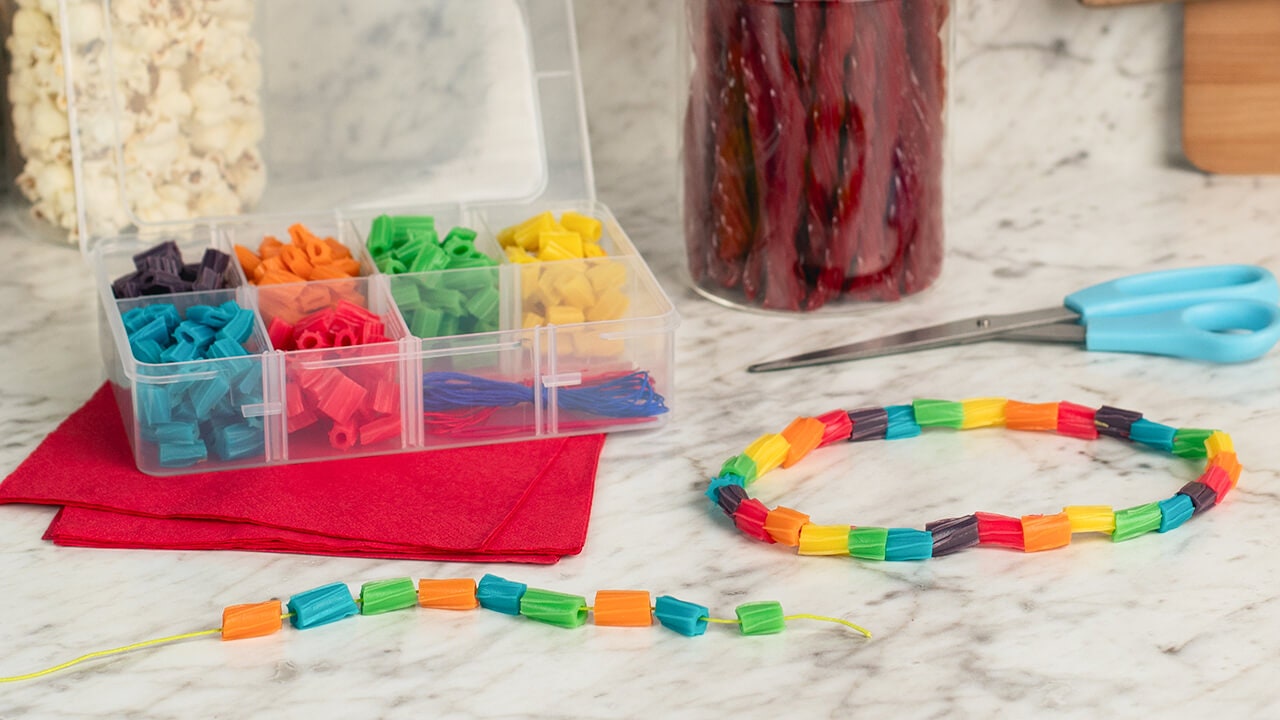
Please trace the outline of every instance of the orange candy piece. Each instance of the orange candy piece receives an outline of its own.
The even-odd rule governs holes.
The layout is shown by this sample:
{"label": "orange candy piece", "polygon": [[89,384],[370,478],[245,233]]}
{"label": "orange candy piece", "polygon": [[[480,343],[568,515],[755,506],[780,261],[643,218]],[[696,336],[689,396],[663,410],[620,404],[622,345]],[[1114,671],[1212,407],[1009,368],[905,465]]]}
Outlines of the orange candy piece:
{"label": "orange candy piece", "polygon": [[1072,532],[1070,519],[1067,514],[1063,512],[1055,515],[1029,515],[1021,518],[1025,552],[1035,552],[1060,548],[1070,544]]}
{"label": "orange candy piece", "polygon": [[1223,469],[1229,477],[1231,481],[1231,486],[1234,488],[1238,482],[1242,471],[1242,467],[1238,460],[1236,453],[1232,452],[1222,452],[1215,456],[1209,464],[1211,466],[1217,466]]}
{"label": "orange candy piece", "polygon": [[1010,400],[1005,406],[1005,424],[1008,429],[1014,430],[1037,431],[1056,431],[1058,424],[1059,403],[1028,404]]}
{"label": "orange candy piece", "polygon": [[779,544],[791,547],[798,547],[800,540],[801,529],[810,522],[810,517],[803,513],[783,506],[779,506],[768,513],[763,526],[764,530]]}
{"label": "orange candy piece", "polygon": [[594,624],[600,626],[627,627],[643,627],[652,625],[652,607],[650,595],[647,591],[602,590],[597,592],[593,608]]}
{"label": "orange candy piece", "polygon": [[790,444],[788,454],[782,465],[785,469],[793,466],[821,444],[825,431],[825,424],[814,418],[805,417],[794,420],[781,434]]}
{"label": "orange candy piece", "polygon": [[228,641],[267,636],[279,631],[282,627],[283,609],[279,599],[260,603],[229,606],[224,610],[221,631],[221,640]]}
{"label": "orange candy piece", "polygon": [[476,580],[469,578],[458,579],[423,579],[419,580],[418,599],[420,605],[427,608],[453,610],[471,610],[480,606],[476,597]]}
{"label": "orange candy piece", "polygon": [[247,246],[235,245],[235,253],[250,282],[259,285],[268,285],[342,279],[360,277],[361,266],[346,246],[331,237],[320,238],[302,224],[294,224],[288,228],[289,243],[285,244],[272,235],[265,236],[256,255]]}

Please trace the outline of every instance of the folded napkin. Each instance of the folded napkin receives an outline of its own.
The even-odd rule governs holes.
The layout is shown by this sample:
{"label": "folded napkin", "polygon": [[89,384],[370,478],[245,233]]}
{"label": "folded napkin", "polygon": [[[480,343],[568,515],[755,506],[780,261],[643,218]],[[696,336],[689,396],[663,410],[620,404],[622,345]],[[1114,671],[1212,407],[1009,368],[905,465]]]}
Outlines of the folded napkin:
{"label": "folded napkin", "polygon": [[110,388],[104,384],[85,405],[64,421],[0,486],[0,502],[63,505],[44,537],[58,544],[85,547],[198,550],[218,549],[406,559],[547,563],[580,551],[585,539],[598,460],[605,436],[598,435],[324,462],[154,478],[136,469]]}

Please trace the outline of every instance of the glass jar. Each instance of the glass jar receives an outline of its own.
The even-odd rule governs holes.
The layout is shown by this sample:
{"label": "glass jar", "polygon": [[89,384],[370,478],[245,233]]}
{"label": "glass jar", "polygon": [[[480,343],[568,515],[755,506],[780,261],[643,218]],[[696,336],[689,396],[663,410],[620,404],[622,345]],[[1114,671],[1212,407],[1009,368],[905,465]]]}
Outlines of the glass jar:
{"label": "glass jar", "polygon": [[730,305],[781,311],[808,312],[866,301],[892,301],[926,288],[940,275],[943,251],[943,170],[949,46],[949,0],[685,0],[685,29],[688,84],[682,141],[684,222],[688,264],[694,285],[702,294]]}

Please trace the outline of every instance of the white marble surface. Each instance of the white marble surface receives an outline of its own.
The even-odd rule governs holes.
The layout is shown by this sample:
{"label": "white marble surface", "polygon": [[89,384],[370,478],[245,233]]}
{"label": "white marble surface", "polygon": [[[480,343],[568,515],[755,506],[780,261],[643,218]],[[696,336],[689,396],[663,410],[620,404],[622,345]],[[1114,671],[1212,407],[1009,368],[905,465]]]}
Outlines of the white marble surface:
{"label": "white marble surface", "polygon": [[[1279,272],[1280,181],[1212,179],[1133,158],[1121,169],[1095,155],[1070,163],[971,164],[960,169],[945,274],[933,290],[904,302],[843,317],[801,320],[732,312],[696,298],[683,282],[670,163],[661,151],[625,160],[636,143],[660,147],[666,111],[644,103],[644,121],[623,134],[596,126],[600,192],[645,254],[680,310],[676,422],[658,434],[613,435],[606,444],[585,553],[550,567],[456,565],[250,554],[101,551],[57,548],[40,540],[52,509],[0,507],[0,566],[6,609],[0,625],[0,675],[29,671],[98,648],[216,625],[222,606],[292,593],[337,580],[500,574],[539,587],[588,595],[601,588],[641,588],[701,602],[722,615],[748,599],[778,599],[789,611],[837,615],[868,625],[877,635],[869,642],[830,625],[795,623],[784,635],[744,639],[721,627],[693,640],[660,630],[557,629],[486,612],[456,614],[409,611],[240,643],[201,640],[127,656],[0,690],[0,718],[371,717],[1105,717],[1170,716],[1275,717],[1280,711],[1272,664],[1280,646],[1280,544],[1274,530],[1280,450],[1274,439],[1280,404],[1280,352],[1249,365],[1217,367],[1171,360],[1089,354],[1064,348],[988,344],[761,377],[742,371],[749,361],[951,317],[1056,304],[1068,290],[1131,271],[1208,262],[1255,262]],[[1247,473],[1226,504],[1168,536],[1149,535],[1118,546],[1096,539],[1038,556],[980,549],[919,564],[864,564],[844,559],[798,558],[785,549],[750,544],[707,508],[701,493],[707,474],[761,432],[778,429],[795,415],[927,397],[991,396],[1129,406],[1174,425],[1221,427],[1233,434]],[[1121,446],[990,431],[829,450],[759,486],[762,499],[808,510],[818,521],[908,525],[979,509],[1015,514],[1053,511],[1065,504],[1132,505],[1168,496],[1196,473],[1190,466]],[[12,268],[0,283],[0,472],[9,470],[101,381],[92,296],[71,251],[31,244],[11,228],[1,228],[0,253]],[[586,39],[589,88],[619,61]],[[1126,145],[1102,128],[1079,139],[1082,147]],[[583,25],[603,32],[609,25],[589,9]],[[596,91],[593,109],[622,102]],[[1116,126],[1121,134],[1141,131],[1136,119]]]}

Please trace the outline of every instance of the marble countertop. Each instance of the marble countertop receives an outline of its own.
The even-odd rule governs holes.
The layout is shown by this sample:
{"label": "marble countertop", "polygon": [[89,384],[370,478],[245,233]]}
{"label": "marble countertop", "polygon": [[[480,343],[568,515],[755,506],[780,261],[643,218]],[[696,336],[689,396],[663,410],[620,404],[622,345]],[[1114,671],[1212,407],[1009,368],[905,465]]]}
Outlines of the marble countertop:
{"label": "marble countertop", "polygon": [[[535,586],[590,596],[599,588],[641,588],[697,601],[724,615],[749,599],[778,599],[788,611],[841,616],[873,629],[870,642],[834,626],[796,622],[783,635],[744,638],[723,627],[691,640],[660,629],[558,629],[491,613],[398,613],[240,643],[195,641],[107,660],[0,691],[0,717],[370,717],[954,717],[1275,716],[1280,710],[1273,665],[1280,648],[1280,540],[1267,519],[1278,510],[1280,353],[1238,367],[1085,352],[1067,348],[993,343],[764,376],[744,373],[749,361],[968,314],[1054,305],[1069,290],[1131,271],[1225,261],[1258,263],[1279,272],[1280,182],[1210,179],[1187,171],[1153,169],[1120,175],[1075,164],[1021,175],[1000,168],[959,170],[945,273],[934,289],[896,305],[825,318],[764,316],[725,309],[695,296],[685,282],[668,164],[603,175],[601,191],[674,299],[684,320],[678,334],[676,416],[662,432],[612,435],[605,447],[586,551],[549,567],[458,565],[239,553],[111,551],[59,548],[40,540],[53,509],[0,507],[0,576],[5,577],[0,675],[30,671],[95,649],[211,626],[225,605],[283,595],[335,581],[500,574]],[[1120,545],[1092,538],[1041,556],[982,549],[923,563],[863,563],[837,558],[799,558],[786,548],[749,543],[709,509],[701,493],[708,473],[749,441],[801,414],[929,397],[991,396],[1127,406],[1174,425],[1222,427],[1233,435],[1247,473],[1225,505],[1168,536],[1148,535]],[[1054,511],[1066,504],[1134,505],[1169,496],[1197,473],[1192,466],[1120,445],[987,431],[833,449],[760,485],[762,499],[808,510],[818,522],[911,525],[981,509],[1012,515]],[[8,227],[0,229],[0,251],[11,268],[0,283],[0,429],[0,470],[10,470],[101,381],[92,293],[72,251],[33,244]]]}

